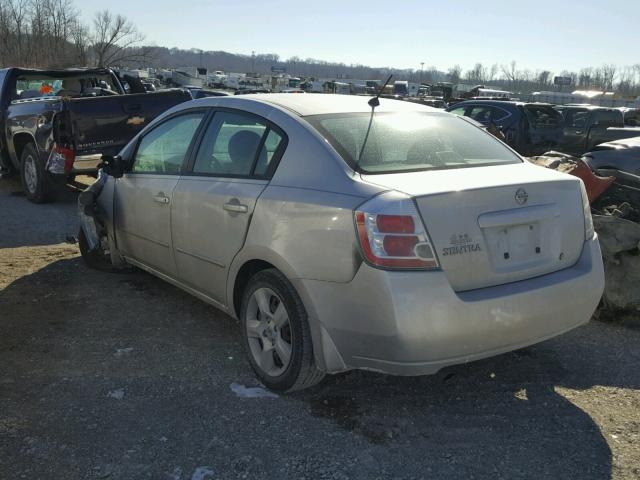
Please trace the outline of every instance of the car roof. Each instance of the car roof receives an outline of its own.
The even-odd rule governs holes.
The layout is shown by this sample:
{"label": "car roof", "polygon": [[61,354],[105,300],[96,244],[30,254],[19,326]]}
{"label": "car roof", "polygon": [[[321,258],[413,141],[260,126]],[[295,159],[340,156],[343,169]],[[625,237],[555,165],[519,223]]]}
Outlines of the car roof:
{"label": "car roof", "polygon": [[[300,116],[348,113],[368,113],[372,111],[368,103],[371,96],[328,94],[297,94],[275,93],[273,94],[250,94],[232,97],[234,99],[240,98],[276,106]],[[411,102],[380,98],[380,106],[376,108],[376,112],[409,112],[413,111],[428,112],[441,112],[441,110]],[[215,105],[223,107],[230,97],[217,97]],[[197,101],[206,104],[211,99],[202,99]]]}
{"label": "car roof", "polygon": [[545,106],[552,107],[553,105],[549,103],[535,102],[509,101],[511,100],[491,100],[473,99],[469,99],[454,104],[449,108],[453,109],[457,106],[472,104],[483,104],[495,106],[502,106],[506,105],[519,106],[524,106],[528,105],[537,106]]}
{"label": "car roof", "polygon": [[609,107],[593,105],[563,105],[562,108],[565,109],[588,110],[597,110],[612,111],[616,111],[620,112],[620,109],[615,107]]}
{"label": "car roof", "polygon": [[63,76],[67,75],[70,76],[80,74],[109,74],[113,72],[109,69],[103,68],[78,68],[56,69],[39,69],[31,68],[9,67],[0,70],[6,72],[10,70],[19,75],[26,74],[33,74],[50,75]]}

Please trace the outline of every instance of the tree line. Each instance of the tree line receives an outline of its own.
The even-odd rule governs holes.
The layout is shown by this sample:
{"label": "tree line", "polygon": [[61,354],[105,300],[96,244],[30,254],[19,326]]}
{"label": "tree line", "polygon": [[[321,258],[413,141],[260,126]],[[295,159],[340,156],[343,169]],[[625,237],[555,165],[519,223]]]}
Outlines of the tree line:
{"label": "tree line", "polygon": [[13,66],[48,68],[62,68],[74,66],[175,68],[193,66],[201,66],[213,70],[247,73],[270,73],[272,66],[284,67],[290,75],[305,77],[323,77],[364,80],[369,79],[385,80],[390,73],[397,79],[428,83],[446,82],[488,85],[518,93],[528,93],[538,90],[557,90],[561,88],[554,85],[554,76],[571,77],[571,84],[565,90],[588,89],[615,91],[623,95],[640,96],[640,64],[622,67],[606,64],[599,67],[587,67],[577,71],[532,70],[520,67],[515,61],[505,64],[485,65],[479,62],[465,72],[459,65],[452,66],[445,72],[433,67],[414,69],[402,69],[339,63],[295,56],[285,59],[274,53],[238,54],[221,51],[188,50],[144,45],[144,36],[131,21],[108,10],[97,12],[89,25],[80,21],[80,13],[71,0],[0,0],[0,67]]}
{"label": "tree line", "polygon": [[614,91],[622,95],[635,96],[640,96],[640,64],[621,67],[611,64],[605,64],[600,67],[588,67],[575,71],[564,70],[556,73],[548,70],[539,70],[535,71],[519,68],[516,61],[501,65],[494,64],[489,67],[477,62],[474,67],[464,72],[458,64],[447,71],[447,79],[453,83],[461,82],[479,84],[489,84],[515,92],[528,93],[538,90],[557,90],[562,88],[553,84],[556,76],[567,77],[571,79],[570,85],[564,88],[568,90],[593,90]]}
{"label": "tree line", "polygon": [[0,0],[0,66],[15,66],[41,68],[63,68],[75,66],[96,66],[103,67],[128,63],[145,62],[147,58],[149,49],[141,45],[144,37],[131,22],[121,15],[115,15],[106,10],[96,13],[91,24],[86,26],[80,19],[80,13],[71,0]]}

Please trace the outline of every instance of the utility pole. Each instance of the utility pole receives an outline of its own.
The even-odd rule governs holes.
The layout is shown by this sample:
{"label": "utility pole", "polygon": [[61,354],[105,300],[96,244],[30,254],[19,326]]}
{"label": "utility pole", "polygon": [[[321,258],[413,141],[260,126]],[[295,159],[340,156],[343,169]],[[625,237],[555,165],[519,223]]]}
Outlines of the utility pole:
{"label": "utility pole", "polygon": [[422,85],[423,74],[423,70],[424,64],[426,62],[420,62],[421,68],[420,73],[420,77],[419,84]]}
{"label": "utility pole", "polygon": [[252,51],[252,74],[255,74],[255,51]]}

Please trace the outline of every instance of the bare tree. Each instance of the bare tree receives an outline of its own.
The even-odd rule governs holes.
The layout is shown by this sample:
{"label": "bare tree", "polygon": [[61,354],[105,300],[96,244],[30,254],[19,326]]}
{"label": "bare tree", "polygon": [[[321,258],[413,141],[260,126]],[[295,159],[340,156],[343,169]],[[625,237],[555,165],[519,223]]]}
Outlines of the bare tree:
{"label": "bare tree", "polygon": [[485,83],[487,75],[486,69],[482,63],[476,63],[473,68],[466,73],[466,79],[468,82],[481,83]]}
{"label": "bare tree", "polygon": [[92,36],[92,49],[94,56],[94,62],[96,66],[103,67],[119,65],[135,62],[141,62],[147,60],[149,55],[146,47],[141,46],[144,37],[131,22],[121,15],[114,15],[107,10],[96,13],[94,20],[94,28]]}
{"label": "bare tree", "polygon": [[601,67],[602,83],[602,87],[606,90],[610,91],[613,90],[613,86],[614,84],[617,71],[617,67],[612,64],[606,64]]}
{"label": "bare tree", "polygon": [[493,64],[490,69],[486,80],[487,82],[491,82],[496,78],[499,68],[498,64]]}
{"label": "bare tree", "polygon": [[543,88],[547,86],[551,83],[551,77],[552,73],[548,70],[544,70],[540,72],[539,71],[537,77],[538,87]]}
{"label": "bare tree", "polygon": [[455,84],[459,83],[461,76],[462,72],[462,68],[458,65],[454,65],[454,66],[449,68],[447,75],[448,81],[454,84]]}

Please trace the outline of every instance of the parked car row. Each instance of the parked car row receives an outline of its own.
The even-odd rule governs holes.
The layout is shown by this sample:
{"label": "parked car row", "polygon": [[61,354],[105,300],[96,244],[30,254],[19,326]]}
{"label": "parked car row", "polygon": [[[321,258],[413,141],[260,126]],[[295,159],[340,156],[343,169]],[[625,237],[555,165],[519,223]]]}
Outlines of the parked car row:
{"label": "parked car row", "polygon": [[[532,103],[498,100],[478,100],[462,101],[448,108],[447,111],[472,118],[486,126],[495,125],[503,132],[507,144],[523,155],[528,156],[539,155],[547,151],[556,150],[576,156],[580,156],[602,143],[627,138],[640,136],[640,127],[625,125],[625,113],[620,109],[578,105],[557,106],[549,104]],[[634,112],[626,112],[628,122],[635,123]]]}

